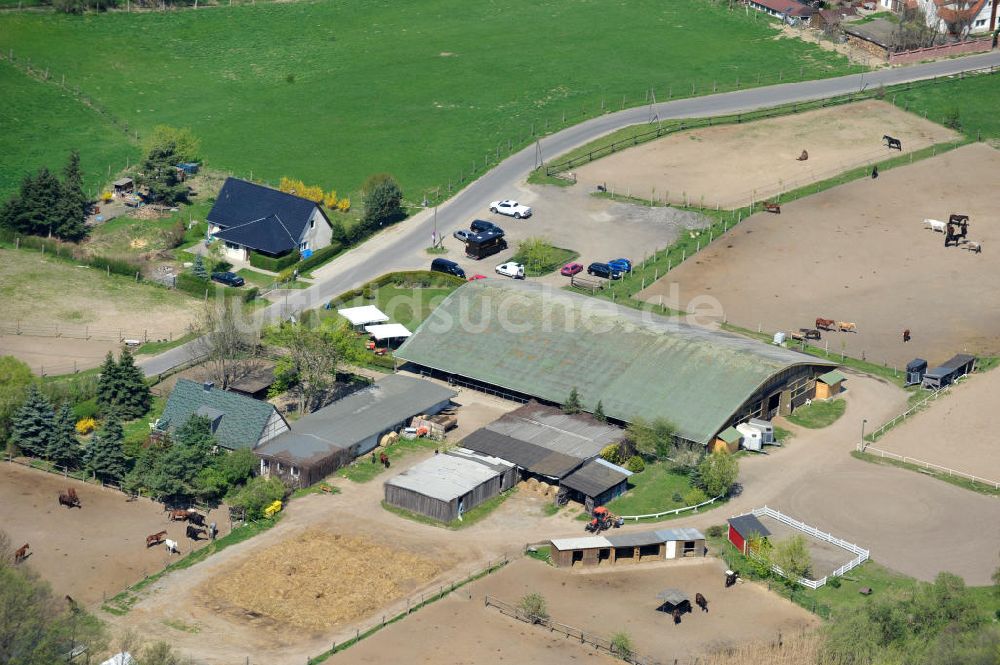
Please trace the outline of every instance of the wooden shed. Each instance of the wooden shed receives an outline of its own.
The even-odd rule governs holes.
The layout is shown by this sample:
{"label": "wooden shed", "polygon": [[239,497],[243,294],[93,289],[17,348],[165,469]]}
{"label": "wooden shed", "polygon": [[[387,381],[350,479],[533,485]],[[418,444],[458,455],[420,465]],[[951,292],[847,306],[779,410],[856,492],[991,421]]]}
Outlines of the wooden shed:
{"label": "wooden shed", "polygon": [[843,391],[843,383],[848,377],[838,370],[833,370],[817,377],[815,399],[820,400],[831,399]]}
{"label": "wooden shed", "polygon": [[558,567],[571,567],[575,565],[593,565],[658,561],[692,557],[703,557],[707,553],[704,534],[694,528],[678,528],[641,532],[551,540],[551,556],[553,564]]}
{"label": "wooden shed", "polygon": [[721,450],[731,453],[735,453],[739,448],[740,443],[742,439],[742,434],[734,427],[730,426],[718,434],[710,446],[710,453],[718,452]]}
{"label": "wooden shed", "polygon": [[501,459],[480,454],[467,449],[460,448],[430,458],[408,469],[384,483],[385,500],[388,504],[444,522],[460,519],[465,512],[510,488],[517,482],[517,472],[514,465]]}
{"label": "wooden shed", "polygon": [[765,537],[771,535],[769,530],[751,513],[728,519],[728,539],[742,554],[746,555],[749,546],[749,542],[754,535]]}

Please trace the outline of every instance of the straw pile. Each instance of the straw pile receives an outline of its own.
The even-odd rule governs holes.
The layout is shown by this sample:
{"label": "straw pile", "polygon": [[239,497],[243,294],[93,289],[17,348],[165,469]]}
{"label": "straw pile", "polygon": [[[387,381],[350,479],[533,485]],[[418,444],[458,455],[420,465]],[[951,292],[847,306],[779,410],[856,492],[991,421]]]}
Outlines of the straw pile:
{"label": "straw pile", "polygon": [[202,591],[202,599],[211,609],[247,619],[261,627],[292,627],[311,632],[325,631],[337,625],[371,613],[404,596],[435,577],[442,570],[439,562],[403,551],[391,549],[363,538],[336,535],[312,529],[253,555],[233,569],[211,579]]}

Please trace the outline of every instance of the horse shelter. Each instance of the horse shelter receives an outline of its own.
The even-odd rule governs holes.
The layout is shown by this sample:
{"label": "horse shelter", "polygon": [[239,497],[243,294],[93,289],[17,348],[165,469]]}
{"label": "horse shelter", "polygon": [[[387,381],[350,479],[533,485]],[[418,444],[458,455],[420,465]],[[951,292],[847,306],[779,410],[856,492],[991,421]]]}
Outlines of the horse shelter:
{"label": "horse shelter", "polygon": [[649,531],[550,540],[552,564],[558,567],[588,566],[610,564],[673,560],[682,558],[703,557],[707,554],[704,535],[695,528],[678,528]]}

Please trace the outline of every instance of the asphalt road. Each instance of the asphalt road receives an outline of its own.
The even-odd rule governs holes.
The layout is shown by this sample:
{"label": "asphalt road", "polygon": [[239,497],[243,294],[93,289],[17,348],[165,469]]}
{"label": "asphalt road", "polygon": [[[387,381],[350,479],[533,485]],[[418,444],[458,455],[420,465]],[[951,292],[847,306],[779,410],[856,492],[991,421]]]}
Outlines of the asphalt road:
{"label": "asphalt road", "polygon": [[[426,210],[370,239],[319,270],[317,284],[307,289],[289,292],[287,298],[259,312],[264,320],[272,320],[321,305],[333,297],[393,270],[417,268],[430,263],[425,251],[436,225],[438,233],[447,236],[473,218],[485,215],[487,202],[509,196],[518,182],[527,177],[536,164],[536,145],[531,145],[512,155],[443,204],[436,211]],[[1000,65],[1000,50],[984,54],[822,80],[784,84],[659,103],[654,112],[661,120],[725,115],[789,103],[827,98],[882,85],[887,86]],[[549,160],[611,132],[627,126],[649,122],[652,111],[647,105],[597,117],[541,139],[542,159]],[[195,352],[196,340],[139,363],[147,376],[163,373],[190,360]]]}

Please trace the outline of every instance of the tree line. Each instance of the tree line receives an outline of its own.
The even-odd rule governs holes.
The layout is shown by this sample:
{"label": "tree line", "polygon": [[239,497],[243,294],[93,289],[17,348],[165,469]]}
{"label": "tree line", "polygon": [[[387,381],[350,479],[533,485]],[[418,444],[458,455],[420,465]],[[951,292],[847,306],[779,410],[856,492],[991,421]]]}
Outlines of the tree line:
{"label": "tree line", "polygon": [[79,152],[73,151],[62,171],[62,179],[45,167],[24,177],[17,192],[0,209],[0,227],[25,235],[52,236],[65,240],[78,242],[88,235],[85,221],[89,202],[83,191]]}

